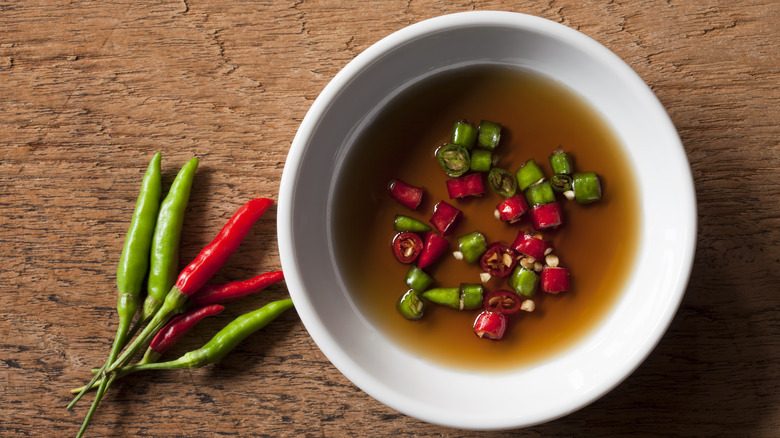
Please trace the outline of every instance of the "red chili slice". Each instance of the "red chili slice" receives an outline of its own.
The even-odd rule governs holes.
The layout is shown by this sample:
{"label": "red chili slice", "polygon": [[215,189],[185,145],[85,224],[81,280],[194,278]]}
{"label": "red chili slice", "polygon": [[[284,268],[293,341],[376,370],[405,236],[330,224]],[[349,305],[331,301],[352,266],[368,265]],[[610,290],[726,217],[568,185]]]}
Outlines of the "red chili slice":
{"label": "red chili slice", "polygon": [[423,193],[423,189],[407,183],[399,179],[394,179],[389,183],[388,187],[391,197],[408,208],[415,210],[421,204]]}
{"label": "red chili slice", "polygon": [[520,232],[511,246],[514,250],[522,254],[533,258],[537,260],[542,260],[546,251],[550,246],[549,242],[520,230]]}
{"label": "red chili slice", "polygon": [[547,266],[542,269],[541,276],[541,287],[543,291],[550,293],[557,294],[557,293],[569,290],[569,274],[568,269],[560,267],[553,267]]}
{"label": "red chili slice", "polygon": [[462,212],[460,210],[444,201],[441,201],[434,206],[433,214],[430,221],[443,237],[452,231],[462,216]]}
{"label": "red chili slice", "polygon": [[531,218],[534,228],[539,230],[557,227],[561,225],[563,220],[561,207],[559,202],[555,201],[550,203],[536,206],[531,209]]}
{"label": "red chili slice", "polygon": [[485,192],[481,173],[473,173],[462,176],[455,179],[451,179],[446,181],[447,188],[450,199],[461,198],[471,196],[482,196]]}
{"label": "red chili slice", "polygon": [[517,260],[515,252],[510,248],[496,242],[489,245],[487,250],[480,259],[480,265],[484,271],[488,273],[492,276],[501,277],[506,277],[512,272]]}
{"label": "red chili slice", "polygon": [[428,232],[425,238],[422,251],[419,257],[418,264],[419,269],[423,269],[433,264],[449,247],[449,243],[445,237],[433,232]]}
{"label": "red chili slice", "polygon": [[392,242],[392,249],[395,256],[400,262],[406,264],[414,262],[421,253],[423,246],[422,239],[417,234],[410,232],[397,233]]}
{"label": "red chili slice", "polygon": [[506,290],[497,290],[487,294],[483,300],[483,306],[488,311],[501,313],[507,315],[517,312],[521,308],[522,300],[517,294]]}
{"label": "red chili slice", "polygon": [[493,340],[500,340],[503,336],[506,330],[507,320],[505,314],[485,310],[478,315],[474,323],[473,330],[478,337]]}
{"label": "red chili slice", "polygon": [[514,223],[520,220],[523,215],[528,209],[528,205],[523,195],[517,194],[506,199],[496,207],[499,214],[499,219],[510,224]]}

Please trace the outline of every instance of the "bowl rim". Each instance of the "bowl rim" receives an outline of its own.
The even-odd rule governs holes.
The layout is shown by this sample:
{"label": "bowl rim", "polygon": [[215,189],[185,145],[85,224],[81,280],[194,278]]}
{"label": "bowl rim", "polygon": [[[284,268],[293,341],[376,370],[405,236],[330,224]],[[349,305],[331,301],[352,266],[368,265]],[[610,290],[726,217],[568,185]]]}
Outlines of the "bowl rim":
{"label": "bowl rim", "polygon": [[[384,404],[398,411],[430,423],[463,429],[490,430],[524,427],[553,420],[585,407],[616,387],[635,371],[658,344],[671,323],[681,303],[693,265],[696,243],[697,218],[694,186],[686,154],[676,130],[661,103],[646,84],[633,69],[609,49],[582,33],[566,26],[540,17],[515,12],[493,11],[470,11],[434,17],[405,27],[379,40],[353,59],[333,77],[313,103],[300,125],[289,151],[280,184],[277,222],[280,258],[285,272],[287,285],[299,315],[308,332],[322,352],[341,373],[362,390]],[[520,422],[515,418],[492,424],[480,424],[460,419],[451,419],[425,413],[413,414],[366,370],[361,369],[338,345],[318,313],[307,300],[303,285],[299,278],[301,270],[294,255],[294,237],[291,230],[293,200],[295,193],[293,182],[297,179],[309,138],[332,103],[360,72],[391,50],[419,38],[440,32],[462,28],[481,26],[520,28],[560,38],[582,50],[593,54],[637,88],[643,90],[648,104],[655,106],[654,111],[662,113],[669,128],[675,134],[678,144],[676,159],[688,165],[685,187],[681,187],[682,195],[692,200],[692,210],[688,216],[685,229],[693,231],[685,235],[683,261],[685,265],[680,271],[680,281],[675,284],[677,292],[658,317],[658,322],[647,335],[648,341],[642,351],[625,364],[618,378],[583,397],[571,401],[545,417]]]}

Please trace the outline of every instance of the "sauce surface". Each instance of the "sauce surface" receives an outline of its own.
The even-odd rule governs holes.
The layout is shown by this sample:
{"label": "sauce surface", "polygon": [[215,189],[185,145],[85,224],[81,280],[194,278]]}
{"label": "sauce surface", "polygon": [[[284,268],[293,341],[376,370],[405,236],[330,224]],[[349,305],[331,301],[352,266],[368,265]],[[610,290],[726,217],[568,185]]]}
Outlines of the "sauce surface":
{"label": "sauce surface", "polygon": [[[629,163],[611,129],[585,101],[564,86],[537,73],[500,66],[477,66],[441,73],[412,86],[388,104],[362,133],[341,172],[333,213],[336,259],[354,302],[377,329],[406,350],[425,359],[462,369],[497,370],[530,365],[556,354],[587,334],[614,304],[631,271],[635,256],[639,224],[639,205]],[[501,342],[478,339],[471,326],[479,310],[458,311],[428,303],[421,321],[407,321],[395,309],[396,300],[408,289],[403,281],[410,266],[399,263],[393,256],[389,245],[395,233],[392,222],[396,214],[408,215],[429,224],[434,204],[443,199],[463,211],[464,217],[450,236],[450,251],[426,271],[436,279],[434,287],[453,287],[463,283],[480,283],[478,263],[472,266],[452,258],[456,237],[478,229],[492,242],[512,243],[520,230],[533,231],[529,218],[510,226],[493,218],[494,209],[504,198],[488,189],[484,197],[450,201],[445,183],[448,178],[436,162],[434,150],[449,141],[454,120],[465,120],[475,125],[484,119],[502,124],[501,143],[494,153],[500,157],[496,166],[515,172],[527,159],[534,158],[549,179],[551,172],[547,156],[560,145],[573,157],[575,171],[596,171],[601,178],[604,195],[597,203],[582,206],[558,196],[564,210],[564,225],[559,229],[542,233],[571,275],[571,290],[554,296],[538,290],[535,297],[536,311],[509,315],[507,332]],[[422,205],[414,212],[388,197],[387,183],[395,177],[425,189]],[[494,278],[484,285],[486,290],[507,289],[506,279]]]}

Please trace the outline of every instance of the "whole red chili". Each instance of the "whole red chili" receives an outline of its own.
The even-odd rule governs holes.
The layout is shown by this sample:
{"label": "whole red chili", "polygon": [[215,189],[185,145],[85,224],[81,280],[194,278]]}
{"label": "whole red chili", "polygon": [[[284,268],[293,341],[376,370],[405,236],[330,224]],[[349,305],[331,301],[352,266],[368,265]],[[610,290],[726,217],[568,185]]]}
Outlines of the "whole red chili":
{"label": "whole red chili", "polygon": [[161,330],[155,336],[148,347],[160,356],[175,344],[193,327],[202,319],[220,313],[225,307],[215,304],[195,308],[175,317]]}
{"label": "whole red chili", "polygon": [[415,261],[422,251],[423,247],[423,241],[417,234],[410,232],[403,232],[396,234],[392,242],[392,251],[396,258],[402,263],[408,264]]}
{"label": "whole red chili", "polygon": [[480,257],[480,265],[483,270],[492,276],[501,277],[506,277],[511,273],[516,263],[516,253],[512,249],[497,242],[488,245],[487,251]]}
{"label": "whole red chili", "polygon": [[221,267],[240,244],[253,225],[274,202],[268,198],[258,198],[250,201],[242,206],[231,218],[212,242],[205,247],[198,255],[180,274],[174,287],[185,295],[190,296],[203,286]]}
{"label": "whole red chili", "polygon": [[246,203],[233,215],[211,243],[206,246],[198,255],[180,274],[174,286],[167,295],[161,307],[140,334],[128,345],[124,351],[104,372],[109,373],[122,366],[136,354],[143,344],[147,343],[169,320],[172,316],[181,311],[184,303],[212,277],[239,245],[254,224],[272,204],[272,200],[265,198],[256,198]]}
{"label": "whole red chili", "polygon": [[207,284],[190,297],[192,304],[198,306],[202,306],[212,304],[224,303],[242,298],[246,296],[260,291],[271,285],[284,280],[284,275],[282,271],[274,271],[259,275],[248,280],[232,282],[224,284]]}

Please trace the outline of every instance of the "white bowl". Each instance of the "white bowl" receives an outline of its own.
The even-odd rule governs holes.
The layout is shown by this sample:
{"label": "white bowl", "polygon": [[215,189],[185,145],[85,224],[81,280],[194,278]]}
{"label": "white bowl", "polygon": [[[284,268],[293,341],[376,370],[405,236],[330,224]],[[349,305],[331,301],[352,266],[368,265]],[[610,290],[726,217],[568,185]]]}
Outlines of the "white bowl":
{"label": "white bowl", "polygon": [[[463,429],[504,429],[533,425],[563,416],[587,405],[618,385],[646,358],[662,336],[674,316],[686,288],[695,250],[696,206],[691,172],[679,136],[659,101],[638,75],[612,52],[581,33],[551,21],[522,14],[502,12],[469,12],[443,16],[411,25],[379,41],[349,63],[322,91],[303,121],[291,147],[283,173],[279,195],[278,228],[280,252],[286,282],[300,318],[323,353],[349,380],[379,401],[400,412],[431,423]],[[642,214],[635,268],[617,302],[601,323],[573,347],[535,366],[501,372],[480,373],[449,368],[414,356],[382,334],[361,315],[345,287],[334,259],[331,217],[336,178],[333,172],[345,159],[362,127],[386,102],[411,83],[442,69],[477,63],[502,63],[534,70],[565,84],[601,113],[626,148],[628,158],[635,171]]]}

